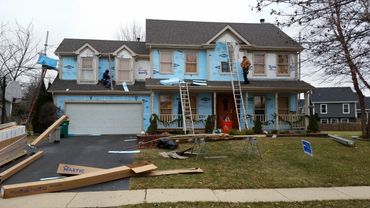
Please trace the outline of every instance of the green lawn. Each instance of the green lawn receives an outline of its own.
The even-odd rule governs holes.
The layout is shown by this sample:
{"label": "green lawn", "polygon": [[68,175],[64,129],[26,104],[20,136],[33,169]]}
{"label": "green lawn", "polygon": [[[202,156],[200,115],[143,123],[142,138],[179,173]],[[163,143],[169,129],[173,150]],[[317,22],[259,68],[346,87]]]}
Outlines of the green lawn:
{"label": "green lawn", "polygon": [[352,136],[361,136],[361,131],[323,131],[322,133],[334,134],[345,138],[351,139]]}
{"label": "green lawn", "polygon": [[263,203],[223,203],[209,202],[187,203],[184,202],[180,203],[162,203],[144,204],[125,206],[121,206],[127,208],[146,208],[150,207],[165,208],[171,207],[172,208],[182,208],[195,207],[212,208],[216,207],[239,208],[315,208],[320,207],[331,208],[335,207],[356,208],[366,208],[370,207],[370,200],[349,200],[347,201],[319,201],[297,202],[285,202]]}
{"label": "green lawn", "polygon": [[[171,169],[178,168],[199,167],[205,170],[203,174],[132,178],[130,180],[130,189],[153,188],[207,188],[216,189],[265,188],[300,187],[321,187],[359,185],[370,185],[370,142],[358,141],[355,148],[345,146],[326,138],[311,138],[305,139],[312,143],[314,155],[313,159],[303,153],[299,138],[280,138],[276,139],[264,138],[257,139],[261,147],[263,159],[255,156],[248,156],[243,149],[245,145],[245,141],[233,141],[211,142],[207,143],[210,155],[226,155],[227,159],[201,159],[195,160],[194,157],[184,160],[165,159],[158,155],[158,153],[165,150],[152,149],[144,150],[136,156],[135,161],[150,160],[161,169]],[[190,145],[191,144],[181,144],[180,149]]]}

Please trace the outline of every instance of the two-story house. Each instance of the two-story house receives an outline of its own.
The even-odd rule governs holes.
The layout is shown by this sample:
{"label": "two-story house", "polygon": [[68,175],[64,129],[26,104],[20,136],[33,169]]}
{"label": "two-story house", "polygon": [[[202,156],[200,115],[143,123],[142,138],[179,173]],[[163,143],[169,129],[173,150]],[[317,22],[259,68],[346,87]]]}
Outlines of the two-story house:
{"label": "two-story house", "polygon": [[[54,96],[54,103],[70,117],[70,133],[75,134],[103,134],[136,133],[148,129],[150,115],[156,113],[161,121],[158,128],[179,129],[183,128],[179,118],[182,112],[178,86],[161,85],[161,80],[176,78],[191,83],[195,80],[203,80],[204,85],[189,85],[191,108],[196,128],[204,128],[204,120],[210,115],[214,115],[217,120],[217,126],[221,128],[221,122],[228,117],[233,121],[233,127],[238,129],[234,104],[228,55],[220,52],[216,47],[217,43],[229,42],[238,45],[236,70],[242,78],[242,70],[240,66],[241,56],[247,56],[252,64],[249,74],[250,84],[242,85],[242,92],[248,120],[249,128],[254,125],[254,120],[263,121],[265,129],[305,128],[305,120],[303,115],[298,114],[298,94],[303,92],[307,96],[313,87],[299,79],[298,62],[298,54],[302,50],[301,46],[275,26],[267,23],[255,24],[154,20],[146,20],[146,42],[137,42],[98,40],[64,39],[55,52],[60,58],[59,77],[50,89]],[[98,81],[106,69],[110,69],[114,82],[113,89],[104,88]]]}
{"label": "two-story house", "polygon": [[312,93],[311,99],[313,114],[317,115],[320,121],[320,123],[324,124],[343,123],[354,122],[358,119],[357,110],[359,107],[358,98],[356,94],[352,90],[350,87],[328,87],[324,88],[315,88]]}

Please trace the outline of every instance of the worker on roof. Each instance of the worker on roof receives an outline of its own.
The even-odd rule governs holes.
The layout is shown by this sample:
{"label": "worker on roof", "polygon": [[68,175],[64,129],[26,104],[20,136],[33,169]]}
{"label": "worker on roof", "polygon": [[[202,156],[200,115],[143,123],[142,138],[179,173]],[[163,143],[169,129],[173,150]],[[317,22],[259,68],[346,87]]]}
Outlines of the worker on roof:
{"label": "worker on roof", "polygon": [[103,74],[102,80],[102,84],[107,88],[110,88],[111,86],[111,76],[109,74],[109,70],[106,70]]}

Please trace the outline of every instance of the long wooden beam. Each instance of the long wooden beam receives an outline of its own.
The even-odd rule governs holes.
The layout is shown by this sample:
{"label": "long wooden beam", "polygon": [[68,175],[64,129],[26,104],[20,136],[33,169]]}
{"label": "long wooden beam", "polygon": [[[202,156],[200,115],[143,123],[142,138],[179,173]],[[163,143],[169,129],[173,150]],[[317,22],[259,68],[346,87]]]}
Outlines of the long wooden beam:
{"label": "long wooden beam", "polygon": [[43,154],[43,151],[40,151],[38,152],[24,160],[17,164],[6,170],[1,173],[0,174],[0,184],[2,183],[7,179],[21,170],[29,165],[33,162],[40,158]]}
{"label": "long wooden beam", "polygon": [[[94,167],[65,164],[62,163],[58,165],[57,173],[63,175],[77,175],[94,172],[101,170],[105,170],[103,169]],[[157,170],[141,173],[143,174],[135,175],[136,176],[158,176],[165,175],[184,174],[199,173],[203,173],[203,170],[199,168],[182,168],[184,169],[179,169],[161,170]],[[129,167],[132,165],[128,165]]]}
{"label": "long wooden beam", "polygon": [[[130,167],[125,166],[121,166],[115,168],[107,169],[89,173],[73,176],[65,178],[52,180],[48,181],[41,181],[8,185],[2,186],[1,190],[1,194],[2,198],[8,198],[28,195],[60,191],[82,187],[101,183],[115,180],[131,176],[135,174]],[[142,171],[151,171],[157,168],[152,164],[148,163],[140,166]]]}
{"label": "long wooden beam", "polygon": [[15,122],[8,122],[10,123],[0,124],[0,130],[4,129],[17,125],[17,123]]}
{"label": "long wooden beam", "polygon": [[21,138],[25,136],[26,135],[19,135],[21,136],[17,136],[6,140],[0,141],[0,151],[3,147],[4,148],[9,145]]}
{"label": "long wooden beam", "polygon": [[39,144],[48,137],[49,133],[50,134],[62,124],[62,122],[68,119],[68,116],[64,115],[57,120],[47,129],[40,135],[30,144],[33,146],[37,146]]}

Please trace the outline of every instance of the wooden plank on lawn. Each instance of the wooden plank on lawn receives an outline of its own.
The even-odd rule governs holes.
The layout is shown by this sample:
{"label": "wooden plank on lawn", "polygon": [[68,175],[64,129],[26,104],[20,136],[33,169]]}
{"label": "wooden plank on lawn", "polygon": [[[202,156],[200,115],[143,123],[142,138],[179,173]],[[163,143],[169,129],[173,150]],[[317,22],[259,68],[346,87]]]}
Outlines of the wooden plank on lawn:
{"label": "wooden plank on lawn", "polygon": [[353,147],[355,143],[354,141],[347,139],[334,135],[329,134],[328,136],[332,138],[333,138],[333,140],[342,144]]}
{"label": "wooden plank on lawn", "polygon": [[4,182],[7,179],[21,170],[29,165],[33,162],[40,158],[43,154],[43,153],[44,152],[40,151],[38,152],[24,160],[17,164],[6,170],[1,173],[0,174],[0,184]]}
{"label": "wooden plank on lawn", "polygon": [[39,144],[48,137],[49,134],[51,133],[60,126],[63,122],[64,121],[68,119],[68,116],[64,115],[61,117],[56,121],[47,129],[38,137],[30,144],[33,146],[37,146]]}
{"label": "wooden plank on lawn", "polygon": [[[115,180],[135,175],[129,167],[125,166],[122,166],[109,169],[101,170],[94,172],[78,175],[65,178],[52,180],[48,181],[40,181],[24,183],[17,184],[7,185],[2,186],[1,190],[1,194],[2,198],[8,198],[28,195],[60,191],[72,189],[86,186]],[[153,164],[148,163],[143,166],[143,169],[147,169],[148,171],[153,170],[156,168]],[[144,166],[148,166],[151,168],[145,168]]]}
{"label": "wooden plank on lawn", "polygon": [[0,166],[9,162],[9,159],[11,159],[20,154],[20,152],[24,152],[24,151],[27,146],[26,134],[24,136],[11,144],[1,149],[0,150]]}

